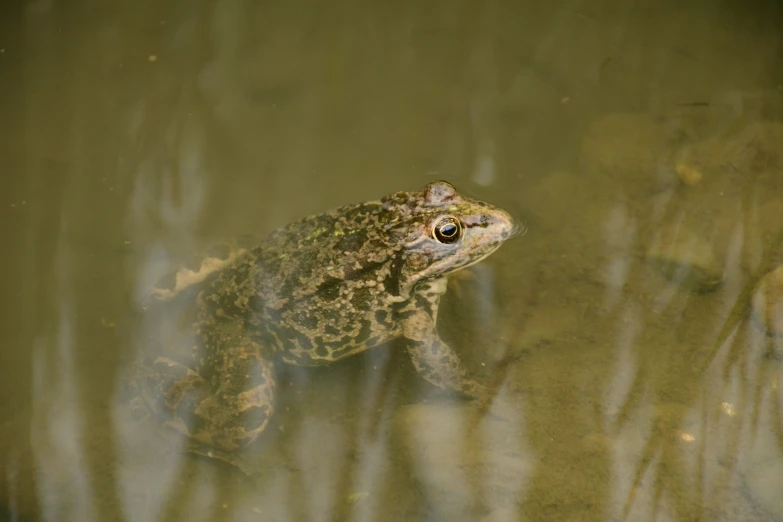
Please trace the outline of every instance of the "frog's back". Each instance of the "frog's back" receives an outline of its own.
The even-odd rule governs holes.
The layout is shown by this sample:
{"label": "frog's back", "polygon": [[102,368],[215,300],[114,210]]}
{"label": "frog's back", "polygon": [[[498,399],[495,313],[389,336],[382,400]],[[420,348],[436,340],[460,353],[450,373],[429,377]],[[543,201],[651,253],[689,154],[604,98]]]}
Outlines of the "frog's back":
{"label": "frog's back", "polygon": [[257,321],[263,337],[263,344],[276,351],[285,362],[300,365],[318,365],[337,360],[384,342],[398,335],[390,296],[396,291],[398,274],[396,260],[401,248],[390,239],[387,229],[393,222],[393,214],[379,201],[338,208],[331,212],[305,218],[273,233],[257,248],[249,252],[247,263],[255,267],[254,279],[257,285]]}

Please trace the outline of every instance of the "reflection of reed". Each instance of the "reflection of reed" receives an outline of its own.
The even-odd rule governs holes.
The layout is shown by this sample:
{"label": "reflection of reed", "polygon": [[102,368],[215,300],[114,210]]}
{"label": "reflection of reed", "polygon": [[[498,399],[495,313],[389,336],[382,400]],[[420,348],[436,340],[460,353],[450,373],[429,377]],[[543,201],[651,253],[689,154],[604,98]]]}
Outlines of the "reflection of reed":
{"label": "reflection of reed", "polygon": [[780,248],[783,247],[783,227],[777,233],[762,257],[756,270],[751,278],[749,279],[736,299],[735,303],[718,334],[712,349],[712,356],[716,353],[728,339],[730,335],[736,331],[742,321],[745,320],[750,309],[751,299],[760,279],[766,274],[774,268],[775,262],[779,260]]}
{"label": "reflection of reed", "polygon": [[[783,425],[781,421],[781,395],[774,383],[777,378],[778,365],[769,358],[771,340],[749,318],[750,301],[760,278],[771,270],[778,259],[783,238],[783,228],[766,247],[756,270],[739,292],[710,349],[701,351],[690,343],[699,343],[704,334],[687,325],[695,316],[684,316],[685,308],[671,310],[665,315],[676,323],[667,327],[681,335],[687,332],[687,342],[678,345],[690,349],[688,354],[676,353],[688,365],[677,375],[678,384],[664,377],[667,387],[656,382],[651,390],[657,362],[640,363],[616,416],[614,431],[618,435],[637,426],[646,434],[640,450],[626,456],[616,451],[615,460],[635,460],[635,468],[622,505],[621,518],[630,521],[639,511],[666,517],[713,518],[723,516],[723,509],[737,509],[733,502],[741,496],[738,486],[762,454],[774,459],[775,449],[757,440],[761,432],[774,432],[778,447],[783,449]],[[669,341],[653,323],[647,323],[645,334],[637,345],[658,343],[662,348]],[[644,400],[651,393],[662,403],[646,409]],[[675,370],[671,360],[666,362],[669,371]],[[666,398],[676,396],[676,405]]]}

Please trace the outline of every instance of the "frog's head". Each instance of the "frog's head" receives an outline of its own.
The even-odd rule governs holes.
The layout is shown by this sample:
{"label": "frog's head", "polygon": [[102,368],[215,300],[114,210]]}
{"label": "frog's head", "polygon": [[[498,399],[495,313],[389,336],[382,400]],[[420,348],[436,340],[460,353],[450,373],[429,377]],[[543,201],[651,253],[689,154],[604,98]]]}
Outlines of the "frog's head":
{"label": "frog's head", "polygon": [[479,262],[499,248],[504,241],[520,232],[510,215],[503,210],[486,203],[461,196],[452,185],[444,181],[437,181],[429,184],[419,193],[401,193],[388,197],[396,199],[401,218],[393,228],[393,233],[401,244],[401,258],[399,288],[401,296],[409,296],[412,289],[418,282],[442,277]]}

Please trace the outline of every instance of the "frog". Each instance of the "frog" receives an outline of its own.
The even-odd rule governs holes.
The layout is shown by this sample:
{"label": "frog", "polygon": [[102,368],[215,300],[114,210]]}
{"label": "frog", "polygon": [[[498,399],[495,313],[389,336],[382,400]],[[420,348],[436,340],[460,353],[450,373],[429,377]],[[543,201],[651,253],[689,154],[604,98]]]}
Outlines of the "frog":
{"label": "frog", "polygon": [[200,447],[213,449],[226,456],[248,447],[265,431],[274,413],[276,394],[275,374],[280,365],[323,366],[396,340],[405,347],[417,373],[430,384],[480,401],[487,397],[487,386],[470,376],[454,349],[441,339],[437,330],[439,303],[446,291],[448,277],[485,259],[521,230],[509,213],[491,204],[462,195],[447,181],[432,181],[419,191],[393,193],[380,199],[344,206],[296,221],[263,237],[249,236],[225,245],[152,285],[145,300],[145,312],[166,321],[171,309],[184,310],[189,336],[182,346],[154,356],[140,385],[146,408],[166,425]]}

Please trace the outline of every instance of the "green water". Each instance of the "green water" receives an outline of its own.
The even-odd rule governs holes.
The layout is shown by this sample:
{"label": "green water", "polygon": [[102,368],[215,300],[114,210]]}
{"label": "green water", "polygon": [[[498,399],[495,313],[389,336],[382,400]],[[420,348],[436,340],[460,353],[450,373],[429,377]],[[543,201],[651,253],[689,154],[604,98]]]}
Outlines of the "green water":
{"label": "green water", "polygon": [[[39,0],[0,7],[0,220],[5,255],[0,266],[0,520],[519,521],[782,521],[783,503],[783,348],[750,316],[750,298],[759,278],[782,263],[783,195],[783,9],[775,2],[350,2],[102,2]],[[182,257],[217,238],[266,233],[299,217],[400,190],[417,190],[437,177],[449,180],[461,191],[503,207],[527,223],[528,230],[453,284],[441,307],[440,331],[479,378],[499,381],[498,411],[471,428],[464,422],[465,403],[449,404],[417,376],[406,354],[392,345],[322,369],[288,369],[280,378],[278,414],[247,459],[255,464],[253,477],[213,460],[182,456],[181,443],[132,418],[120,400],[123,371],[145,345],[145,321],[137,301],[163,259]],[[720,284],[700,294],[684,279],[661,274],[648,252],[656,241],[670,249],[686,233],[711,253],[711,266],[680,252],[676,260],[690,278],[696,269],[715,270]],[[683,164],[699,175],[676,177]]]}

